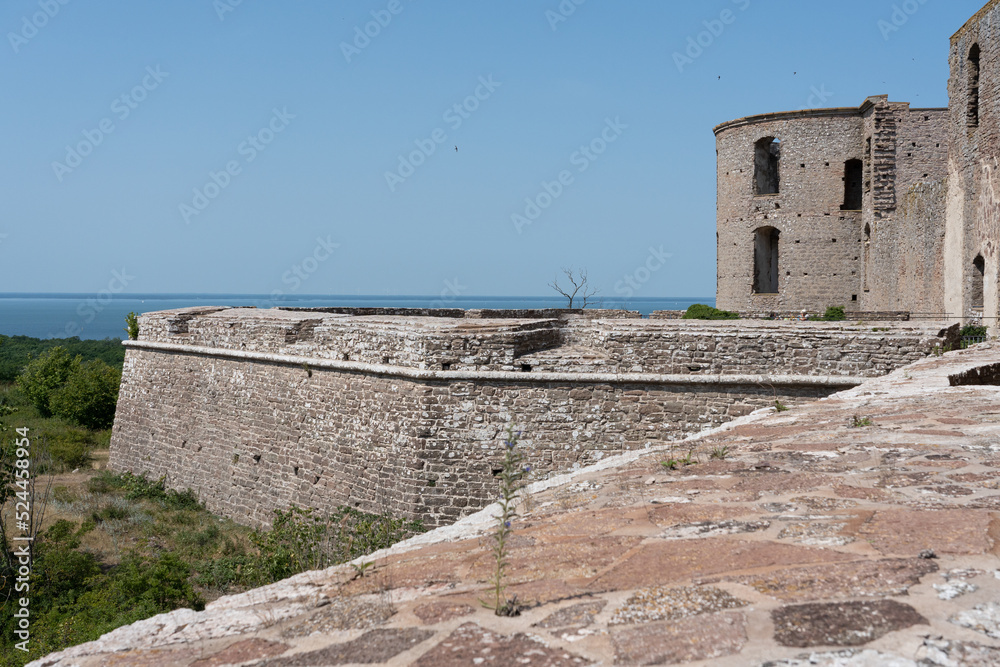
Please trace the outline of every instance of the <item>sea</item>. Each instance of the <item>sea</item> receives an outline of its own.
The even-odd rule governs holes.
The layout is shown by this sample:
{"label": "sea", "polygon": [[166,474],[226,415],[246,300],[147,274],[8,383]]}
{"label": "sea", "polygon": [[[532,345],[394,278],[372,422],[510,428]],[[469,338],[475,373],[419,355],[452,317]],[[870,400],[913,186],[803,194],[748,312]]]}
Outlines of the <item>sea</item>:
{"label": "sea", "polygon": [[[143,313],[198,306],[256,307],[260,308],[283,307],[307,308],[316,307],[388,307],[397,308],[526,309],[559,308],[565,306],[565,299],[558,297],[481,297],[467,296],[442,298],[438,296],[376,296],[284,295],[276,300],[271,295],[231,294],[126,294],[106,295],[55,293],[0,293],[0,334],[9,336],[22,335],[37,338],[125,339],[125,316],[131,312]],[[624,299],[603,299],[599,307],[639,311],[644,317],[658,310],[686,310],[691,304],[700,303],[714,306],[715,298],[648,297]]]}

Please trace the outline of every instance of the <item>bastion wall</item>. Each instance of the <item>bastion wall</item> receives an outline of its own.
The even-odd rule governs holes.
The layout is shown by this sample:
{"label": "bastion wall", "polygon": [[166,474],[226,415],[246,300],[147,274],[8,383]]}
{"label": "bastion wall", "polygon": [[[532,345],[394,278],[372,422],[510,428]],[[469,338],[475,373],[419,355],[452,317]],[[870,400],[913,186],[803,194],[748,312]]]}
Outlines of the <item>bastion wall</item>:
{"label": "bastion wall", "polygon": [[926,318],[944,317],[943,250],[947,188],[948,109],[911,109],[908,104],[891,102],[884,95],[870,97],[859,107],[770,113],[735,120],[716,127],[718,163],[717,306],[746,313],[803,310],[822,312],[827,306],[843,306],[849,311],[907,311]]}
{"label": "bastion wall", "polygon": [[610,454],[663,444],[779,401],[790,403],[822,397],[926,356],[956,333],[925,322],[805,323],[759,321],[715,322],[640,318],[634,313],[596,311],[584,313],[451,311],[419,312],[262,310],[201,308],[142,315],[138,341],[129,341],[111,447],[112,468],[164,479],[171,488],[192,488],[211,510],[252,525],[268,524],[275,510],[295,504],[327,511],[343,504],[424,520],[429,527],[449,523],[493,501],[502,435],[511,423],[524,432],[522,442],[536,477],[592,463]]}

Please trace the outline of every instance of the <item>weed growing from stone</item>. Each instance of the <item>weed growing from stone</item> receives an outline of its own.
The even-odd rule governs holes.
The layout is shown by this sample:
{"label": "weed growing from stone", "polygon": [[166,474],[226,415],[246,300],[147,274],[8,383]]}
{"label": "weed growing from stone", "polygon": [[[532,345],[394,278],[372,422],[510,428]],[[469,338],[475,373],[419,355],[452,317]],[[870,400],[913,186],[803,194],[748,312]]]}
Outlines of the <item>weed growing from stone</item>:
{"label": "weed growing from stone", "polygon": [[365,574],[370,568],[374,566],[374,562],[363,562],[359,564],[352,563],[351,566],[354,571],[356,577],[360,578],[364,578]]}
{"label": "weed growing from stone", "polygon": [[517,513],[516,505],[524,476],[531,468],[524,464],[524,455],[516,448],[521,432],[514,432],[513,427],[509,427],[503,445],[504,456],[500,476],[500,514],[494,536],[493,555],[495,562],[495,568],[492,580],[492,601],[481,601],[484,606],[493,609],[498,616],[517,616],[521,611],[515,594],[509,600],[506,595],[506,571],[508,564],[508,541],[512,534],[512,526]]}
{"label": "weed growing from stone", "polygon": [[139,333],[138,314],[134,311],[127,314],[125,318],[126,324],[126,328],[123,330],[127,333],[130,340],[137,340]]}
{"label": "weed growing from stone", "polygon": [[694,448],[691,448],[683,458],[676,458],[673,454],[666,460],[661,462],[662,466],[669,470],[675,470],[679,467],[686,467],[696,465],[698,462],[694,455]]}
{"label": "weed growing from stone", "polygon": [[788,411],[791,409],[789,407],[780,402],[780,400],[775,400],[775,410],[780,413]]}
{"label": "weed growing from stone", "polygon": [[850,427],[853,428],[859,428],[870,427],[874,425],[874,423],[871,418],[867,417],[861,417],[857,415],[854,415],[851,422]]}
{"label": "weed growing from stone", "polygon": [[715,447],[710,454],[710,458],[713,460],[725,460],[729,456],[730,452],[729,446]]}

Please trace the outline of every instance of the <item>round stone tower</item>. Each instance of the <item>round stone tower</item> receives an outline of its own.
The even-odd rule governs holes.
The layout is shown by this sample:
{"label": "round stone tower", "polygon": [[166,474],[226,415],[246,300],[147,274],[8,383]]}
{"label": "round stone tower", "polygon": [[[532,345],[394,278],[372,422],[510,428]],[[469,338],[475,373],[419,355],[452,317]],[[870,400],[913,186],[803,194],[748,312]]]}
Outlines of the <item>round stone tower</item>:
{"label": "round stone tower", "polygon": [[857,310],[861,296],[864,246],[862,215],[865,185],[864,117],[857,107],[767,114],[732,121],[716,127],[718,164],[718,308],[747,312],[812,311],[835,305]]}

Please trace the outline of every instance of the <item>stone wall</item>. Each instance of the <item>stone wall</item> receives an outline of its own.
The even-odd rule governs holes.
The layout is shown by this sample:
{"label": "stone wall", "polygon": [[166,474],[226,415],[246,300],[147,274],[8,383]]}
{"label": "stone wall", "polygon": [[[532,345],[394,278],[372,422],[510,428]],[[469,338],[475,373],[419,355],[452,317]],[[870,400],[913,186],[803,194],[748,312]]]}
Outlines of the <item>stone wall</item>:
{"label": "stone wall", "polygon": [[[1000,178],[996,170],[1000,153],[1000,41],[997,37],[1000,26],[1000,2],[991,0],[951,39],[949,93],[951,101],[950,121],[951,150],[949,162],[949,188],[946,238],[945,242],[947,311],[955,317],[981,316],[996,331],[997,318],[1000,313]],[[975,67],[971,58],[975,46],[979,49],[978,85],[973,85]],[[970,106],[975,100],[974,91],[978,91],[978,120],[970,121]],[[975,293],[984,294],[982,308],[977,308],[974,297]],[[981,273],[974,265],[977,256],[983,257],[984,269]]]}
{"label": "stone wall", "polygon": [[908,310],[916,314],[942,317],[944,313],[943,254],[948,146],[948,111],[944,109],[910,109],[908,104],[888,102],[887,96],[870,97],[864,107],[865,135],[865,192],[862,221],[862,291],[860,301],[862,309]]}
{"label": "stone wall", "polygon": [[[716,128],[718,157],[718,308],[743,312],[818,310],[837,305],[852,311],[905,311],[938,317],[944,313],[943,246],[948,145],[947,109],[910,109],[908,104],[889,102],[886,96],[874,96],[858,107],[765,114],[729,122]],[[780,231],[777,290],[759,290],[754,283],[755,231],[768,228]],[[778,194],[754,194],[755,143],[768,136],[780,140],[780,185]],[[849,161],[861,164],[859,200],[848,194]]]}
{"label": "stone wall", "polygon": [[111,448],[111,467],[166,480],[172,488],[192,488],[211,510],[250,524],[268,523],[274,509],[296,504],[327,510],[345,504],[422,519],[432,526],[450,522],[489,503],[495,494],[499,439],[510,423],[522,428],[529,459],[538,476],[596,461],[608,454],[662,444],[781,400],[788,403],[824,396],[922,357],[946,341],[937,326],[909,323],[854,324],[603,319],[574,316],[533,320],[519,318],[356,316],[309,311],[230,309],[196,309],[148,314],[140,318],[140,340],[129,343]]}
{"label": "stone wall", "polygon": [[[717,308],[740,311],[782,311],[856,305],[853,300],[860,292],[858,252],[861,212],[843,211],[845,162],[861,157],[862,121],[857,109],[834,109],[819,111],[779,113],[738,120],[716,128],[718,159],[718,271]],[[780,230],[777,294],[755,294],[753,289],[754,273],[754,231],[767,226]],[[781,141],[779,193],[771,195],[754,195],[754,144],[763,137],[775,137]]]}

